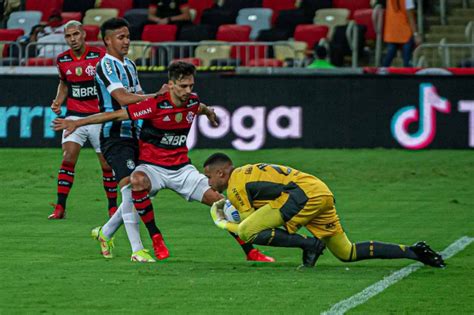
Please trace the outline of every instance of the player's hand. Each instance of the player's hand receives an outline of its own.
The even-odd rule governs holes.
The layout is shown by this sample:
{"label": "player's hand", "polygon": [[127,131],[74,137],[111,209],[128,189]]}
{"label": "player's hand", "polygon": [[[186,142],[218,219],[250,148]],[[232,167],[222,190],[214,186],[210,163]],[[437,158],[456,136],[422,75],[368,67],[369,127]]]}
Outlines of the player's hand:
{"label": "player's hand", "polygon": [[57,118],[53,120],[52,124],[52,128],[56,131],[65,130],[64,136],[65,138],[67,137],[74,132],[77,128],[77,126],[76,121],[61,118]]}
{"label": "player's hand", "polygon": [[216,226],[222,229],[226,229],[226,226],[228,222],[225,218],[225,216],[223,212],[223,208],[225,203],[225,199],[222,199],[212,204],[214,205],[211,206],[210,213],[212,218]]}
{"label": "player's hand", "polygon": [[210,107],[207,107],[207,111],[206,115],[210,122],[211,122],[212,126],[217,127],[219,126],[219,120],[216,114],[214,109]]}
{"label": "player's hand", "polygon": [[54,98],[53,102],[52,100],[51,109],[55,114],[60,115],[61,113],[61,104],[57,101]]}
{"label": "player's hand", "polygon": [[169,87],[168,84],[163,84],[160,89],[156,94],[158,97],[158,95],[162,95],[169,91]]}

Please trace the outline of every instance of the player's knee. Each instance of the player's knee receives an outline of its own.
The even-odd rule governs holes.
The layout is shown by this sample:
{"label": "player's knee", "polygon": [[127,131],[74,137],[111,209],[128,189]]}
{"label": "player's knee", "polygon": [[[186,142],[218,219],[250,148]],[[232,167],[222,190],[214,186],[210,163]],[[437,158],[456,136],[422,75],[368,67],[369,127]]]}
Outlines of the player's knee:
{"label": "player's knee", "polygon": [[249,224],[245,224],[248,222],[246,221],[243,222],[239,224],[238,234],[241,239],[245,242],[247,242],[251,240],[255,237],[256,233],[254,233]]}
{"label": "player's knee", "polygon": [[130,180],[132,188],[134,191],[141,190],[149,190],[149,181],[147,176],[144,172],[136,171],[131,174]]}

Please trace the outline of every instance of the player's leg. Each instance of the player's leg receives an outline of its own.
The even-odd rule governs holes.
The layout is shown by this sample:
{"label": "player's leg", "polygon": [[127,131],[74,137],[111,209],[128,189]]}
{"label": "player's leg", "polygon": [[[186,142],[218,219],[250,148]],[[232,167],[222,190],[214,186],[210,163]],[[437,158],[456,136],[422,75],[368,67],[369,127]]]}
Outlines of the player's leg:
{"label": "player's leg", "polygon": [[66,207],[66,202],[74,181],[75,170],[75,166],[82,146],[86,140],[86,135],[83,134],[83,130],[80,128],[66,138],[64,136],[64,131],[63,134],[62,143],[63,159],[58,173],[57,184],[57,201],[53,213],[47,217],[49,219],[64,219]]}
{"label": "player's leg", "polygon": [[[188,165],[188,166],[181,168],[175,182],[169,183],[170,188],[181,194],[186,200],[198,201],[206,205],[211,206],[215,202],[223,198],[224,197],[209,186],[207,177],[202,174],[192,165]],[[263,254],[250,243],[243,242],[236,233],[229,232],[230,235],[238,242],[245,254],[248,261],[271,262],[275,262],[274,258]],[[186,181],[185,185],[181,184],[182,179]]]}
{"label": "player's leg", "polygon": [[141,219],[144,223],[152,239],[155,255],[160,261],[169,257],[169,251],[165,245],[161,231],[156,224],[153,206],[150,197],[151,191],[156,192],[165,186],[161,182],[162,175],[157,172],[154,167],[145,165],[139,165],[131,175],[131,184],[132,192],[131,192],[133,203]]}
{"label": "player's leg", "polygon": [[88,134],[88,138],[92,146],[97,154],[102,171],[103,179],[103,185],[106,195],[108,202],[108,210],[109,218],[113,216],[117,209],[117,183],[111,167],[107,162],[101,152],[100,145],[100,136],[101,124],[96,124],[87,126]]}

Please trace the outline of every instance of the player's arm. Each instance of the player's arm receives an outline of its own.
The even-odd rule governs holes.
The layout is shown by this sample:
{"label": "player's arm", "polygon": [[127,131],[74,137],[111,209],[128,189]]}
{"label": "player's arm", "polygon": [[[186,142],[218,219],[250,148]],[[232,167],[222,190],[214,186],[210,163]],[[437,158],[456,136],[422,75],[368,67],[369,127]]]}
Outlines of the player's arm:
{"label": "player's arm", "polygon": [[125,88],[118,88],[116,89],[115,89],[111,92],[111,96],[122,106],[128,105],[140,102],[148,98],[152,98],[156,96],[156,94],[137,94],[128,92]]}
{"label": "player's arm", "polygon": [[94,124],[99,124],[110,121],[115,121],[128,120],[129,118],[128,113],[126,109],[122,109],[112,112],[105,112],[96,114],[83,118],[76,120],[65,119],[61,118],[57,118],[52,122],[52,126],[55,131],[66,130],[65,137],[66,137],[72,133],[78,128],[82,126]]}
{"label": "player's arm", "polygon": [[55,98],[53,100],[51,105],[51,109],[54,113],[58,115],[61,114],[61,105],[63,104],[67,97],[68,93],[68,88],[66,84],[63,80],[60,79],[57,89],[57,93]]}
{"label": "player's arm", "polygon": [[209,120],[214,127],[216,127],[219,125],[219,121],[217,116],[213,108],[209,107],[203,103],[200,103],[198,111],[198,115],[206,115]]}

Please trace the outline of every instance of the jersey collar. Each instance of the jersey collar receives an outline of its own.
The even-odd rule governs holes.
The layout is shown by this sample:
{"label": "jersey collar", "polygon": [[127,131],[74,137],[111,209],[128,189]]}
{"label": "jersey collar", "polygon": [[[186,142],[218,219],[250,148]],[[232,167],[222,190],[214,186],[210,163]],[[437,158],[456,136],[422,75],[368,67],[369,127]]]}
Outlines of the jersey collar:
{"label": "jersey collar", "polygon": [[124,60],[123,62],[119,59],[107,53],[106,53],[105,57],[106,57],[110,59],[114,60],[125,66],[126,64],[126,60],[129,58],[125,57],[124,56]]}
{"label": "jersey collar", "polygon": [[81,56],[77,57],[72,50],[71,48],[70,53],[70,54],[73,59],[73,60],[78,61],[84,60],[84,58],[87,54],[89,51],[89,46],[87,45],[85,45],[85,49],[83,54]]}

